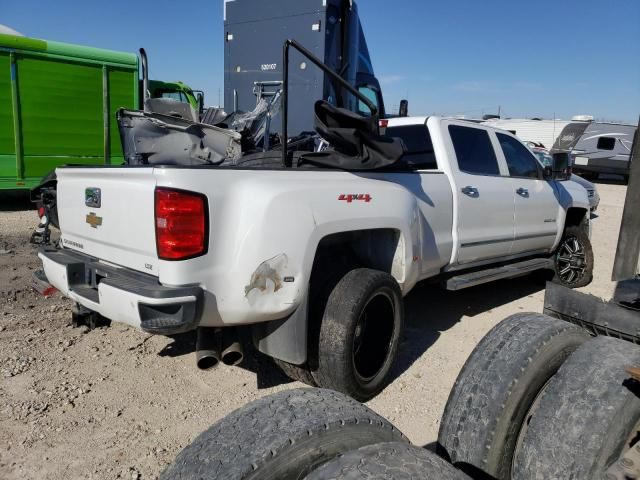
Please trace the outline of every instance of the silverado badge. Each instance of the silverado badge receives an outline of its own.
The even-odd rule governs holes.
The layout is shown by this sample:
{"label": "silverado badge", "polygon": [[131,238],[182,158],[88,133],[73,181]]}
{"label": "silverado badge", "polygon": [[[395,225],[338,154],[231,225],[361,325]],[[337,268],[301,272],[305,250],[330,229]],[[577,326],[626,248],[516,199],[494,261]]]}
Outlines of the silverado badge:
{"label": "silverado badge", "polygon": [[86,215],[86,223],[87,223],[93,228],[97,228],[97,227],[102,225],[102,217],[97,216],[94,212],[89,213],[91,214]]}
{"label": "silverado badge", "polygon": [[93,208],[101,208],[101,192],[100,188],[90,187],[85,189],[85,206]]}

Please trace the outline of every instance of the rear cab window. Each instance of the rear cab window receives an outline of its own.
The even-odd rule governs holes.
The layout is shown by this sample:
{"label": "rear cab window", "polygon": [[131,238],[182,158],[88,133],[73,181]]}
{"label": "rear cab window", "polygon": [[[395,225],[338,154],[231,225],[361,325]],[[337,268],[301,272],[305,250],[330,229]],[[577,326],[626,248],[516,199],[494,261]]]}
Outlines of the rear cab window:
{"label": "rear cab window", "polygon": [[453,144],[457,159],[459,169],[463,172],[476,175],[484,175],[499,176],[500,172],[498,163],[489,134],[486,130],[482,129],[457,125],[449,125],[448,129]]}
{"label": "rear cab window", "polygon": [[390,137],[398,138],[402,141],[405,152],[402,158],[398,164],[398,168],[414,170],[435,170],[438,168],[431,137],[428,128],[425,124],[408,125],[388,127],[385,134]]}

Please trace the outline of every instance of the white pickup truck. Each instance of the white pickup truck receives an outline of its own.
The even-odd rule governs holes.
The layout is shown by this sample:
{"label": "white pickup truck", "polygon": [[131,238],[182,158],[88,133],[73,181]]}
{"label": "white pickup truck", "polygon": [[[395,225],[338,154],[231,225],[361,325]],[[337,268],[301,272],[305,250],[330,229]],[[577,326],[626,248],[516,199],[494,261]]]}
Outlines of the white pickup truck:
{"label": "white pickup truck", "polygon": [[398,163],[380,170],[352,171],[312,167],[175,166],[67,167],[57,169],[57,198],[61,238],[57,248],[43,248],[39,254],[49,282],[84,308],[151,333],[170,334],[198,329],[198,365],[206,369],[218,363],[237,364],[242,358],[242,347],[237,339],[241,331],[251,334],[256,349],[274,358],[289,376],[309,383],[342,391],[362,401],[373,397],[388,384],[401,337],[404,313],[402,299],[420,280],[438,279],[452,291],[537,270],[552,269],[555,281],[571,287],[585,286],[592,278],[593,258],[590,243],[589,203],[586,190],[557,169],[542,169],[530,150],[510,133],[474,123],[434,117],[382,119],[387,136],[401,138],[406,153]]}

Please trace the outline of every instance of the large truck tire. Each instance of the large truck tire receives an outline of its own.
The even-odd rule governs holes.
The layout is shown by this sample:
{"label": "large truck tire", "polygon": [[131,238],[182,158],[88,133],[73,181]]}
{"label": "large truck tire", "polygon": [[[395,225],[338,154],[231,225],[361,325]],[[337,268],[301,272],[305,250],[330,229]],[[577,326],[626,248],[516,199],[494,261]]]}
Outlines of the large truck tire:
{"label": "large truck tire", "polygon": [[339,455],[366,445],[391,441],[408,442],[403,434],[390,423],[363,405],[337,392],[320,389],[294,389],[271,395],[255,401],[229,414],[197,437],[193,442],[180,452],[172,465],[161,474],[160,478],[166,480],[241,480],[298,480],[322,464]]}
{"label": "large truck tire", "polygon": [[591,243],[588,235],[584,228],[580,226],[571,226],[566,228],[560,243],[553,257],[553,276],[552,281],[569,288],[578,288],[586,286],[590,284],[593,278],[594,257]]}
{"label": "large truck tire", "polygon": [[339,391],[363,402],[370,400],[386,387],[390,381],[403,329],[404,317],[404,306],[401,291],[395,279],[385,272],[364,268],[358,268],[350,271],[339,280],[328,297],[320,325],[317,358],[318,366],[311,373],[319,386]]}
{"label": "large truck tire", "polygon": [[537,410],[530,423],[515,461],[514,479],[558,478],[603,479],[608,467],[618,459],[637,439],[637,432],[640,419],[640,401],[638,384],[626,371],[627,367],[640,365],[640,347],[629,342],[607,337],[597,337],[583,345],[574,352],[552,380],[542,396]]}
{"label": "large truck tire", "polygon": [[323,465],[307,476],[304,480],[440,480],[471,480],[466,475],[433,453],[422,448],[404,443],[391,442],[366,446],[339,456]]}
{"label": "large truck tire", "polygon": [[478,344],[461,370],[448,399],[441,422],[438,440],[440,452],[472,476],[480,471],[498,479],[511,479],[512,462],[520,436],[530,417],[538,394],[574,350],[589,339],[589,335],[582,329],[567,322],[536,313],[521,313],[510,316],[492,329]]}

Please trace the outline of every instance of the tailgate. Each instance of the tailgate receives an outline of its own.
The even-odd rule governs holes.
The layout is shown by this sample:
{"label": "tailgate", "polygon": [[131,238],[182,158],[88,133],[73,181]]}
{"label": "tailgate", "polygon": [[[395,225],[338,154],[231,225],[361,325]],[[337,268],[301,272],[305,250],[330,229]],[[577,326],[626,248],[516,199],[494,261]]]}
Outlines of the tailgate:
{"label": "tailgate", "polygon": [[122,267],[126,267],[149,274],[158,276],[158,261],[156,247],[154,216],[154,193],[156,182],[152,168],[61,168],[56,170],[57,176],[57,200],[62,242],[65,248],[72,249]]}

